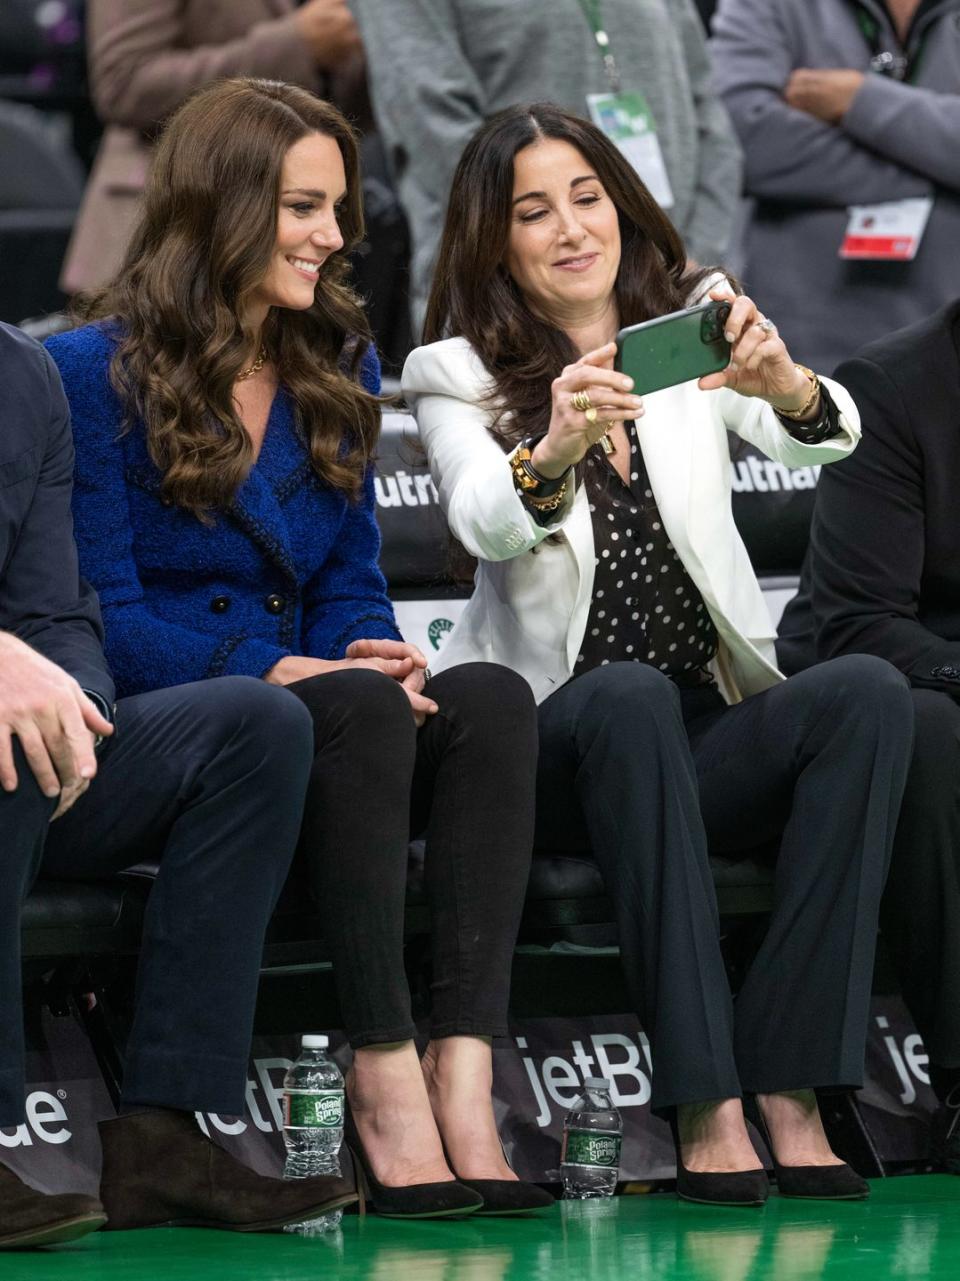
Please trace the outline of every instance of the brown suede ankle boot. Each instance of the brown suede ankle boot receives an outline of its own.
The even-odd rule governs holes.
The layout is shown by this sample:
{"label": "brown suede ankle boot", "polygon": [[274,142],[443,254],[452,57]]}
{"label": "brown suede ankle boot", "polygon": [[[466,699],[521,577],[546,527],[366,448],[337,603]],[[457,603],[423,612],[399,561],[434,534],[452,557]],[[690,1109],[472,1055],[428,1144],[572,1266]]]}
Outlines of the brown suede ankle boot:
{"label": "brown suede ankle boot", "polygon": [[355,1203],[358,1199],[348,1152],[341,1151],[342,1177],[325,1176],[297,1181],[285,1181],[256,1173],[205,1137],[190,1114],[168,1111],[125,1115],[99,1124],[103,1156],[101,1194],[112,1230],[159,1226],[205,1227],[245,1232],[282,1230],[284,1225],[304,1221]]}
{"label": "brown suede ankle boot", "polygon": [[78,1194],[45,1194],[27,1186],[10,1170],[0,1164],[0,1249],[11,1250],[58,1244],[76,1239],[100,1228],[106,1222],[106,1214],[101,1203],[94,1197]]}

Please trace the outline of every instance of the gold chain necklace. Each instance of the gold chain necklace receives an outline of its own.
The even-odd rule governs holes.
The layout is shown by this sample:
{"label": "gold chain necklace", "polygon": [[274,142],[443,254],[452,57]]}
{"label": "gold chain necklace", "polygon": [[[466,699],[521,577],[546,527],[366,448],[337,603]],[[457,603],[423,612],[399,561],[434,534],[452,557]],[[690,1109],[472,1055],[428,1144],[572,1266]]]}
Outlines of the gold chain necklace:
{"label": "gold chain necklace", "polygon": [[267,357],[267,352],[265,346],[262,346],[254,362],[247,368],[241,370],[236,377],[237,381],[245,380],[257,373],[262,369]]}

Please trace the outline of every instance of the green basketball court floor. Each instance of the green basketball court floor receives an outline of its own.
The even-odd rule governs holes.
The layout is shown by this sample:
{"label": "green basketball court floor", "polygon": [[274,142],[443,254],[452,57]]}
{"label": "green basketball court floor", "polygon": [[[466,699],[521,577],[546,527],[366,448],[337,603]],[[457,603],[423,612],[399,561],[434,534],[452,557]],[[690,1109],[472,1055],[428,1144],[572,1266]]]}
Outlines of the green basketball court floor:
{"label": "green basketball court floor", "polygon": [[860,1203],[797,1202],[773,1197],[764,1209],[755,1211],[697,1207],[663,1194],[561,1204],[537,1219],[402,1223],[370,1216],[363,1220],[351,1215],[333,1236],[310,1240],[275,1235],[253,1236],[180,1229],[98,1234],[75,1244],[32,1254],[0,1254],[0,1281],[356,1281],[695,1281],[931,1281],[960,1279],[960,1176],[906,1176],[874,1181],[871,1199]]}

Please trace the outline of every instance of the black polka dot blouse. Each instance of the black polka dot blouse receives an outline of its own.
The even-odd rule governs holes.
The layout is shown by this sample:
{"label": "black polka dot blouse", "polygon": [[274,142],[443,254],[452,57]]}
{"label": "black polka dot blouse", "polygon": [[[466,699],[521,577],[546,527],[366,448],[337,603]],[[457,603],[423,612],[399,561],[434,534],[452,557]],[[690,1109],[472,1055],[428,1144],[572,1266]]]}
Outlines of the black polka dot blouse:
{"label": "black polka dot blouse", "polygon": [[666,534],[651,490],[633,422],[625,423],[630,449],[630,480],[627,486],[598,444],[589,450],[584,461],[583,481],[590,509],[595,545],[595,574],[593,595],[584,638],[574,668],[574,678],[595,667],[618,661],[631,661],[650,664],[670,677],[696,678],[717,652],[717,634],[703,600]]}

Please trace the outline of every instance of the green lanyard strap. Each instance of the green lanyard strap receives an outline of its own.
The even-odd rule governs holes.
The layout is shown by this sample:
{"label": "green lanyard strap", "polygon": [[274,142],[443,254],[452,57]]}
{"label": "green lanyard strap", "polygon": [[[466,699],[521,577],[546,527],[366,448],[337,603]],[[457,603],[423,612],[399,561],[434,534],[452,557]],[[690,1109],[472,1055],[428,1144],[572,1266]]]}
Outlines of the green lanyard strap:
{"label": "green lanyard strap", "polygon": [[577,0],[596,38],[597,33],[603,30],[602,15],[602,0]]}
{"label": "green lanyard strap", "polygon": [[609,37],[603,25],[602,14],[602,0],[577,0],[591,30],[602,57],[610,88],[613,93],[618,93],[620,89],[620,77],[618,68],[610,47]]}
{"label": "green lanyard strap", "polygon": [[[859,27],[871,51],[871,69],[888,77],[906,82],[913,81],[918,71],[924,47],[922,39],[912,53],[907,51],[902,55],[895,54],[886,48],[886,43],[881,36],[881,28],[875,17],[866,9],[858,5],[856,12]],[[600,0],[590,0],[590,3],[598,5]],[[585,4],[588,0],[580,0],[581,4]]]}

